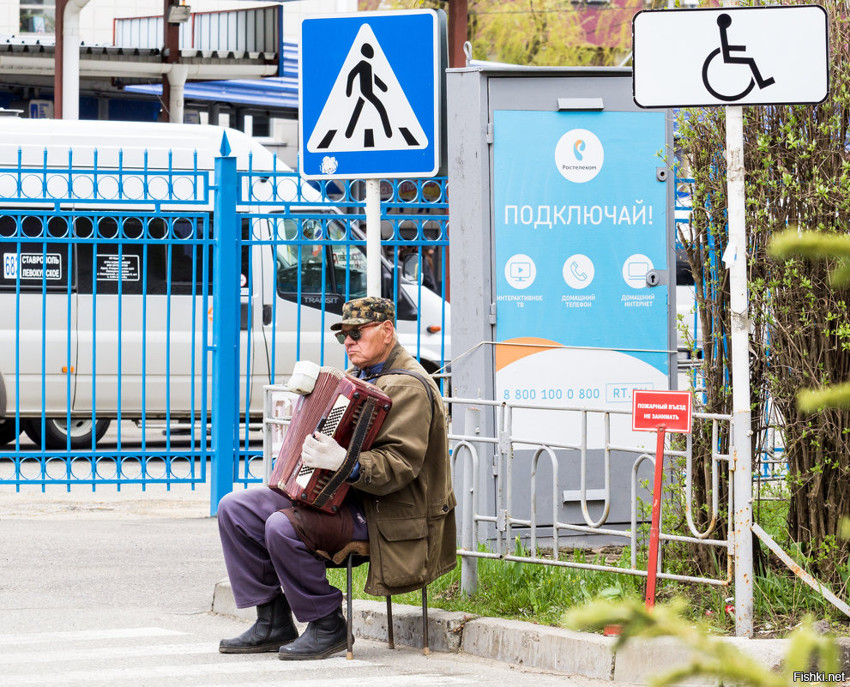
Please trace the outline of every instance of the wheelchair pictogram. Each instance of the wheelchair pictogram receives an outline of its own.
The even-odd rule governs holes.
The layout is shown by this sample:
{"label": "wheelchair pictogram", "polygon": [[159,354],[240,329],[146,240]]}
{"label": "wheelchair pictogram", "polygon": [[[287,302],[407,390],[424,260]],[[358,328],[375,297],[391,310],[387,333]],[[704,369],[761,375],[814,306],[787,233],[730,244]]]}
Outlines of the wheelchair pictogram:
{"label": "wheelchair pictogram", "polygon": [[[703,63],[702,72],[702,81],[707,90],[717,99],[727,102],[734,102],[747,96],[757,84],[762,89],[775,83],[775,79],[771,77],[766,78],[762,77],[754,58],[742,56],[732,56],[733,52],[739,53],[746,51],[746,45],[730,45],[727,32],[732,22],[731,15],[724,13],[717,18],[717,24],[719,28],[721,47],[717,48],[711,52]],[[726,64],[739,64],[749,66],[751,77],[748,84],[739,92],[731,95],[720,92],[712,86],[709,80],[709,68],[713,61],[718,55],[722,55],[722,61]]]}

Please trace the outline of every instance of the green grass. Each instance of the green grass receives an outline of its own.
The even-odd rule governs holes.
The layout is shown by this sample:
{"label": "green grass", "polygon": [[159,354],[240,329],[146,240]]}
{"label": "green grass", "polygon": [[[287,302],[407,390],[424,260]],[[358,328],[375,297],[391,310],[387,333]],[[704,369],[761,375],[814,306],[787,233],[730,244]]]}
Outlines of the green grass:
{"label": "green grass", "polygon": [[[560,625],[563,615],[570,609],[597,599],[644,598],[644,579],[630,575],[555,566],[513,562],[482,558],[478,560],[478,581],[476,593],[470,597],[463,595],[460,588],[460,574],[461,562],[459,557],[457,567],[428,586],[428,601],[430,607],[482,616],[515,619],[549,625]],[[362,592],[366,577],[367,567],[355,568],[353,577],[354,599],[376,599]],[[561,558],[580,563],[606,564],[606,558],[599,553],[589,560],[586,551],[577,550]],[[421,595],[419,591],[392,597],[394,602],[412,605],[421,604]],[[334,586],[345,589],[345,570],[329,570],[329,579]],[[629,564],[629,549],[622,549],[614,566],[625,567]],[[723,597],[706,600],[722,611]]]}
{"label": "green grass", "polygon": [[[460,557],[457,568],[428,586],[429,606],[473,615],[514,619],[558,626],[567,611],[597,599],[644,599],[645,578],[631,575],[483,558],[478,559],[477,591],[468,598],[460,590]],[[809,614],[818,619],[826,619],[837,634],[850,634],[847,618],[772,557],[764,574],[756,576],[754,587],[754,621],[757,636],[785,636]],[[690,619],[705,621],[713,632],[724,634],[734,633],[734,620],[726,611],[727,600],[734,595],[734,588],[659,580],[656,597],[659,603],[676,598],[684,598]],[[758,522],[788,550],[792,549],[784,528],[787,503],[781,499],[759,503]],[[562,555],[561,560],[629,567],[630,549],[610,547],[602,553],[577,550]],[[665,571],[688,575],[694,574],[685,546],[667,545],[664,555]],[[354,598],[376,600],[363,592],[367,570],[365,565],[354,570]],[[393,602],[417,606],[421,603],[421,592],[393,596]],[[331,584],[345,590],[345,569],[328,571]],[[722,578],[724,574],[718,558],[714,578]],[[835,591],[843,598],[845,589]]]}

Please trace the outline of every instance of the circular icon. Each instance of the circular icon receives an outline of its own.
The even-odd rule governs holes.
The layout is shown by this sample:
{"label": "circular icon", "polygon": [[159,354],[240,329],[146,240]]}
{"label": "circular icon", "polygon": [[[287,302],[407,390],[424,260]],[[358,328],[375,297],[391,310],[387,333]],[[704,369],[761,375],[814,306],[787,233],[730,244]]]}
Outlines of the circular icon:
{"label": "circular icon", "polygon": [[576,254],[569,257],[564,263],[562,272],[564,280],[568,286],[574,289],[583,289],[590,285],[594,277],[595,271],[593,263],[587,256],[580,254]]}
{"label": "circular icon", "polygon": [[523,289],[527,288],[534,282],[536,275],[536,267],[533,261],[529,256],[522,254],[516,254],[506,261],[504,274],[509,285],[517,289]]}
{"label": "circular icon", "polygon": [[[746,64],[737,63],[721,59],[714,59],[723,55],[720,47],[709,54],[702,67],[702,78],[704,86],[714,97],[725,102],[733,102],[747,96],[756,84],[756,82]],[[723,89],[722,93],[717,89]]]}
{"label": "circular icon", "polygon": [[593,179],[602,169],[604,158],[604,149],[598,137],[590,131],[585,129],[573,129],[564,134],[557,143],[555,150],[555,163],[560,174],[569,181],[576,183],[584,183]]}
{"label": "circular icon", "polygon": [[654,268],[651,260],[647,256],[640,254],[635,254],[627,258],[623,266],[622,273],[624,279],[629,286],[633,288],[643,288],[647,286],[646,281],[646,276],[648,272]]}

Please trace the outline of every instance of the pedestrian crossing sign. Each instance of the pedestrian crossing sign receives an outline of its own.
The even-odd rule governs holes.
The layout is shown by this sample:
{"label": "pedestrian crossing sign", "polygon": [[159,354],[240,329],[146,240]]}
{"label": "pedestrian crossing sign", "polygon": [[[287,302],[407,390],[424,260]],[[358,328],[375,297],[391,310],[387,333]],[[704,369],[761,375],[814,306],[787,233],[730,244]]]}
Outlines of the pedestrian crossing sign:
{"label": "pedestrian crossing sign", "polygon": [[302,176],[309,179],[354,178],[393,178],[436,175],[441,165],[443,88],[446,57],[445,14],[441,11],[372,12],[303,19],[301,30],[299,135]]}

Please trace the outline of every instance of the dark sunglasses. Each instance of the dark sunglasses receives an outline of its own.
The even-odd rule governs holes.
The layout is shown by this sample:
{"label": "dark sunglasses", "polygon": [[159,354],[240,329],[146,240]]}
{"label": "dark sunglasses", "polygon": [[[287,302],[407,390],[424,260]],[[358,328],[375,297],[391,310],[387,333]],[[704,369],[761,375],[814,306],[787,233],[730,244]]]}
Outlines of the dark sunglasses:
{"label": "dark sunglasses", "polygon": [[343,332],[341,331],[335,334],[336,340],[343,345],[347,337],[350,337],[355,342],[360,340],[362,336],[362,330],[377,325],[381,324],[381,322],[373,322],[354,329]]}

